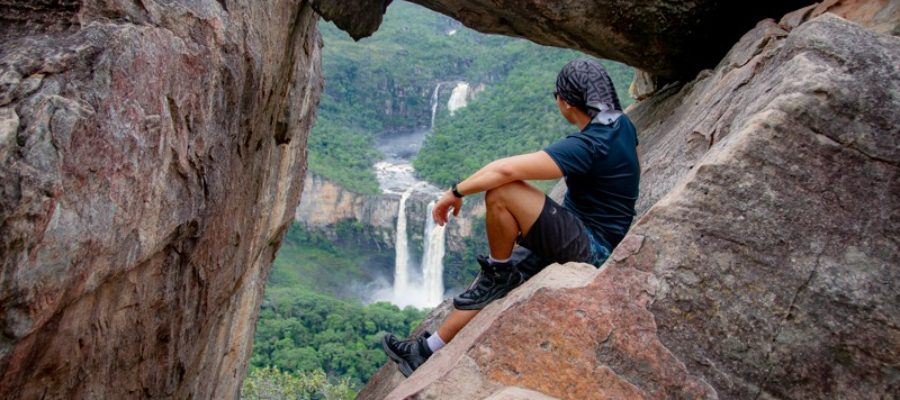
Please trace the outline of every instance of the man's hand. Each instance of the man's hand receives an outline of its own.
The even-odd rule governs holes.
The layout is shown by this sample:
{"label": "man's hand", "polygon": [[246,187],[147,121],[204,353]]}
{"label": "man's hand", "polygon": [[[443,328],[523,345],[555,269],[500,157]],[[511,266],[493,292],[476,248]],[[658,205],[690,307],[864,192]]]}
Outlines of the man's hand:
{"label": "man's hand", "polygon": [[448,222],[448,214],[452,206],[454,216],[458,216],[460,210],[462,205],[462,198],[458,198],[448,189],[442,196],[435,205],[432,212],[433,219],[438,225],[443,226]]}

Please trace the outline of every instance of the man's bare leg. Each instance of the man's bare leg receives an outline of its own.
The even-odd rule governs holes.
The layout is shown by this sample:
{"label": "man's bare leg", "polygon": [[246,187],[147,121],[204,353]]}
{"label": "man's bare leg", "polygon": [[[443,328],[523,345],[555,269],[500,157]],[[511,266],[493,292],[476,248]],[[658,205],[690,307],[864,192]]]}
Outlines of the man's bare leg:
{"label": "man's bare leg", "polygon": [[463,327],[467,325],[479,312],[481,310],[465,310],[453,309],[437,332],[440,337],[445,343],[449,343]]}
{"label": "man's bare leg", "polygon": [[[516,240],[520,232],[525,236],[537,219],[544,205],[545,194],[538,189],[522,181],[517,181],[499,187],[487,192],[485,198],[487,211],[486,220],[486,227],[491,256],[497,259],[505,259],[510,257]],[[469,323],[481,310],[462,310],[454,309],[439,329],[438,334],[444,342],[449,343],[463,327]]]}

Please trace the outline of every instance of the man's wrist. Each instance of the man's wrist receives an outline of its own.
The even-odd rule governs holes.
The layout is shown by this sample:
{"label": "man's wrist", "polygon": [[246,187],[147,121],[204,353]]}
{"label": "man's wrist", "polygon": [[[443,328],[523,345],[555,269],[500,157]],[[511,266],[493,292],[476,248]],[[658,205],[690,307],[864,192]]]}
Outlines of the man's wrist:
{"label": "man's wrist", "polygon": [[463,198],[464,196],[463,194],[459,192],[458,187],[458,183],[454,183],[451,187],[451,193],[457,198]]}

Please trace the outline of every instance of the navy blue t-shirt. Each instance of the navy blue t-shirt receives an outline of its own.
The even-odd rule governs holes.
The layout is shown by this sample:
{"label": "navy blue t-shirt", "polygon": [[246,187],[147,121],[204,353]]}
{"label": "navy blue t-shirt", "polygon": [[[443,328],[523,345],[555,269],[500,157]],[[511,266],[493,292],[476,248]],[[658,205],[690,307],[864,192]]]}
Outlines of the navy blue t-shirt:
{"label": "navy blue t-shirt", "polygon": [[621,241],[628,229],[635,214],[634,206],[638,196],[640,169],[636,151],[638,142],[636,130],[627,115],[621,115],[612,125],[589,124],[580,132],[568,136],[544,149],[558,165],[565,177],[568,188],[563,206],[574,212],[599,241],[604,240],[611,250]]}

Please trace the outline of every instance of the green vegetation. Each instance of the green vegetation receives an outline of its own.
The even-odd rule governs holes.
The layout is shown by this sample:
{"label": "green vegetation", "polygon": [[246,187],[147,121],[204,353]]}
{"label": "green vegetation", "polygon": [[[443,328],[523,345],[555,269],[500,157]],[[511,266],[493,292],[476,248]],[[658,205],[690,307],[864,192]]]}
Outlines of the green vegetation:
{"label": "green vegetation", "polygon": [[[380,339],[387,331],[406,336],[424,318],[426,311],[408,307],[404,309],[384,302],[364,305],[357,300],[343,299],[333,295],[353,281],[363,281],[364,272],[359,268],[365,261],[363,251],[345,243],[334,243],[322,235],[309,232],[295,223],[288,230],[269,277],[254,340],[254,348],[250,363],[251,369],[243,390],[267,398],[264,393],[287,391],[294,393],[320,393],[314,396],[298,398],[346,398],[341,396],[321,393],[344,393],[345,388],[358,389],[387,359],[380,347]],[[348,223],[339,229],[349,236],[361,227]],[[321,376],[329,376],[331,384],[321,383]],[[306,392],[297,390],[302,386]]]}
{"label": "green vegetation", "polygon": [[381,302],[363,306],[359,301],[342,300],[301,288],[274,287],[267,289],[265,301],[261,309],[254,342],[254,350],[251,360],[251,368],[276,367],[283,371],[294,373],[313,373],[322,369],[330,377],[345,378],[355,388],[359,388],[387,359],[380,347],[380,339],[387,331],[406,336],[424,317],[424,311],[409,307],[402,310],[391,304]]}
{"label": "green vegetation", "polygon": [[[557,73],[567,62],[580,56],[577,52],[551,48],[539,48],[535,45],[529,45],[521,50],[506,79],[488,88],[468,107],[458,111],[453,117],[443,114],[432,135],[428,137],[414,164],[419,175],[439,186],[447,186],[467,176],[489,162],[502,157],[536,151],[576,130],[560,115],[553,95]],[[616,86],[621,89],[632,79],[633,71],[621,64],[603,61]],[[621,103],[626,106],[633,101],[619,91]]]}
{"label": "green vegetation", "polygon": [[355,396],[355,392],[351,387],[349,382],[345,379],[335,383],[330,382],[324,372],[320,370],[309,373],[290,373],[271,367],[252,369],[244,382],[240,396],[243,400],[294,400],[298,399],[329,400],[352,400]]}
{"label": "green vegetation", "polygon": [[[341,297],[349,297],[348,284],[354,282],[368,282],[374,279],[361,266],[385,263],[382,259],[392,257],[393,252],[387,253],[367,250],[367,247],[332,239],[322,234],[305,230],[302,226],[295,222],[289,227],[278,253],[269,276],[267,288],[302,288]],[[371,236],[367,227],[348,221],[342,221],[334,228],[336,236],[346,241],[358,237]]]}
{"label": "green vegetation", "polygon": [[460,25],[451,19],[418,6],[398,1],[390,6],[381,27],[372,37],[356,42],[329,22],[320,25],[324,43],[323,60],[326,88],[320,103],[317,121],[309,140],[310,170],[334,181],[351,190],[363,193],[377,193],[377,184],[371,167],[378,155],[372,144],[374,135],[383,131],[427,127],[430,121],[430,97],[437,82],[450,79],[469,79],[482,81],[502,68],[492,50],[495,43],[510,40],[503,38],[488,38],[464,28],[451,37],[446,32]]}
{"label": "green vegetation", "polygon": [[[381,27],[372,37],[355,42],[345,33],[329,23],[320,25],[325,46],[323,50],[323,69],[326,81],[325,93],[321,100],[317,122],[309,139],[310,170],[351,190],[363,193],[377,193],[377,184],[371,167],[379,155],[373,148],[374,135],[386,131],[422,128],[429,126],[431,94],[438,82],[463,80],[476,84],[486,83],[487,89],[469,109],[464,109],[452,118],[444,111],[438,123],[438,128],[415,165],[424,178],[443,185],[456,178],[450,174],[467,174],[496,157],[536,150],[571,130],[558,114],[551,95],[556,74],[566,62],[585,55],[575,51],[542,46],[524,40],[475,32],[444,16],[407,2],[397,1],[390,6]],[[624,95],[634,72],[622,64],[606,62],[624,107],[633,101]],[[445,89],[442,98],[444,104],[450,92]]]}
{"label": "green vegetation", "polygon": [[365,131],[348,125],[344,125],[328,119],[328,114],[320,115],[308,141],[308,147],[309,151],[308,164],[309,169],[319,175],[340,184],[347,189],[359,193],[379,193],[379,188],[372,167],[380,155],[378,151],[373,148],[371,135]]}
{"label": "green vegetation", "polygon": [[331,400],[352,400],[356,395],[348,380],[344,379],[336,383],[330,382],[324,372],[320,370],[308,373],[303,372],[295,373],[286,372],[277,368],[268,367],[252,369],[244,381],[244,385],[241,389],[241,399],[248,400],[294,400],[298,399]]}

